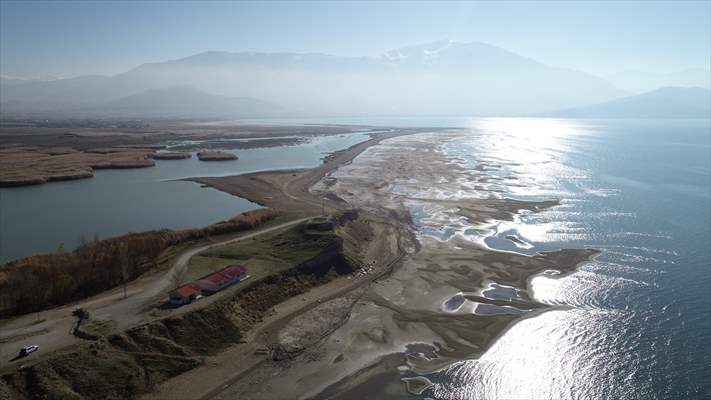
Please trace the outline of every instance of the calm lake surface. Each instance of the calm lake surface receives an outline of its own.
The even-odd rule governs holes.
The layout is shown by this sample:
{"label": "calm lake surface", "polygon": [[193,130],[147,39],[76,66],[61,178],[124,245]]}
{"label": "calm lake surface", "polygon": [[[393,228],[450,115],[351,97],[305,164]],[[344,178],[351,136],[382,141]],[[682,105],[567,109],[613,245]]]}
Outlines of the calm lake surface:
{"label": "calm lake surface", "polygon": [[259,207],[249,201],[209,188],[202,188],[197,183],[173,180],[198,176],[224,176],[263,170],[312,167],[318,165],[325,154],[351,146],[368,138],[366,133],[349,134],[315,137],[304,143],[294,146],[239,150],[226,150],[238,155],[240,160],[221,162],[202,162],[196,159],[156,161],[155,168],[96,171],[94,178],[81,180],[49,183],[45,185],[0,189],[0,262],[34,254],[56,251],[62,243],[66,250],[74,248],[82,238],[91,239],[96,235],[105,238],[133,232],[164,228],[187,228],[204,226]]}

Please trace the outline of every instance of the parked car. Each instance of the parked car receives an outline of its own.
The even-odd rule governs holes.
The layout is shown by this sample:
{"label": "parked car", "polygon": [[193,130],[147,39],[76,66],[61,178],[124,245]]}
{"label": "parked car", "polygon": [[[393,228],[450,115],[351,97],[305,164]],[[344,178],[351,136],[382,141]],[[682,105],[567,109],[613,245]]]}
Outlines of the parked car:
{"label": "parked car", "polygon": [[36,345],[28,345],[30,346],[25,346],[20,350],[19,355],[20,357],[24,357],[38,350],[40,346]]}

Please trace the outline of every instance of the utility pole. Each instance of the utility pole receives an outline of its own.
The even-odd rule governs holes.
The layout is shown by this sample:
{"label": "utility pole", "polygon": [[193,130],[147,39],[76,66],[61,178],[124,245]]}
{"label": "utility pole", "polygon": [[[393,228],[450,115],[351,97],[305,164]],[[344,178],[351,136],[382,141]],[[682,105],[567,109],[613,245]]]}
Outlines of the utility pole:
{"label": "utility pole", "polygon": [[124,243],[120,245],[120,260],[122,272],[123,296],[125,300],[127,297],[127,285],[126,287],[127,276],[128,264],[127,245]]}
{"label": "utility pole", "polygon": [[322,212],[322,216],[325,216],[325,212],[324,197],[321,198]]}

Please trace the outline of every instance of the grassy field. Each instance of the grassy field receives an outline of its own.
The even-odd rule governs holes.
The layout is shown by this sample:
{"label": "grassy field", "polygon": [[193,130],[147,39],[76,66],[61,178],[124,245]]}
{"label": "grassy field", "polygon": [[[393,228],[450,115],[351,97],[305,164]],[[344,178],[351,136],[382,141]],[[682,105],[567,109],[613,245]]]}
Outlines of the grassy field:
{"label": "grassy field", "polygon": [[316,220],[303,223],[277,231],[266,233],[250,239],[210,249],[192,258],[184,281],[191,281],[230,264],[238,263],[247,267],[249,275],[256,278],[280,272],[313,258],[324,249],[340,240],[334,232],[330,223],[325,220]]}

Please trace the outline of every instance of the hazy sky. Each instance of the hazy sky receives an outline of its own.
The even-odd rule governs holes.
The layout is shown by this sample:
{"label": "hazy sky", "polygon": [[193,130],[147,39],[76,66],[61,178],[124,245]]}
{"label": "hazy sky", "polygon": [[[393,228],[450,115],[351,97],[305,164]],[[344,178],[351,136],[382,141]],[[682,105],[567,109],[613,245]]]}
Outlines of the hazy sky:
{"label": "hazy sky", "polygon": [[480,41],[499,46],[552,65],[574,68],[601,75],[631,69],[666,72],[695,67],[708,68],[711,63],[711,1],[675,2],[586,2],[436,3],[417,2],[361,3],[327,2],[306,3],[288,2],[237,3],[221,2],[85,2],[18,2],[1,0],[0,5],[0,75],[25,77],[52,76],[68,77],[86,74],[117,74],[142,63],[183,57],[207,50],[320,52],[341,55],[377,55],[392,48],[444,39],[459,41]]}

